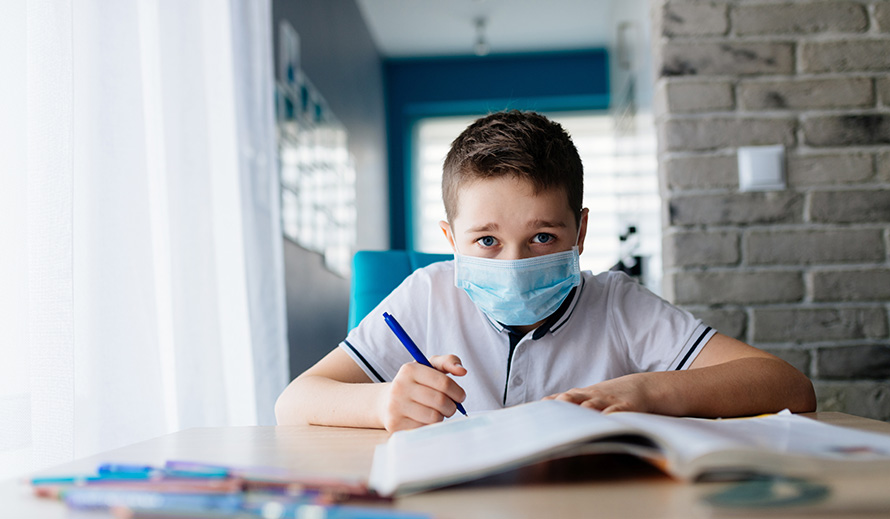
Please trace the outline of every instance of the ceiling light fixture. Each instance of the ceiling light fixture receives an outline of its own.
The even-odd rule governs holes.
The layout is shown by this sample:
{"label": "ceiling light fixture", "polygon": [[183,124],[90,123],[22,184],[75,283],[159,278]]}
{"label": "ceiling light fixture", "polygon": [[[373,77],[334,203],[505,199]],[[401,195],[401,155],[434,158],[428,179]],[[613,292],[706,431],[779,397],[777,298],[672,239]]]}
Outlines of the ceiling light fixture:
{"label": "ceiling light fixture", "polygon": [[476,36],[476,41],[474,47],[474,51],[477,56],[484,56],[488,55],[490,50],[488,42],[486,41],[485,34],[486,20],[484,17],[480,17],[475,20]]}

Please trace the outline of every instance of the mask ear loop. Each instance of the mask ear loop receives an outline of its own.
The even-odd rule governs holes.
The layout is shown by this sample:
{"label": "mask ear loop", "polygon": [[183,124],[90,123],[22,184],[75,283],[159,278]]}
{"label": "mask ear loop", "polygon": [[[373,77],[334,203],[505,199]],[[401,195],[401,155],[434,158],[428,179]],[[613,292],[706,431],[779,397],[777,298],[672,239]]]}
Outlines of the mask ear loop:
{"label": "mask ear loop", "polygon": [[455,255],[461,255],[461,254],[457,245],[457,240],[453,229],[454,228],[449,225],[449,227],[451,230],[452,237],[451,235],[452,240],[451,240],[455,251]]}
{"label": "mask ear loop", "polygon": [[[579,243],[580,239],[581,223],[581,217],[579,217],[577,225],[576,240],[574,247],[580,248],[580,244]],[[583,210],[582,212],[582,217],[583,215]]]}

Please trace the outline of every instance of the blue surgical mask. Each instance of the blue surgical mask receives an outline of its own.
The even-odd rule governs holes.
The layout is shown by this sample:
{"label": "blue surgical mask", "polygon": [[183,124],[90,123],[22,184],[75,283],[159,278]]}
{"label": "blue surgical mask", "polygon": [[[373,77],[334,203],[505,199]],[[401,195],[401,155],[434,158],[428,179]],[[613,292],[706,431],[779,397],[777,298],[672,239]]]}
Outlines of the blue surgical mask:
{"label": "blue surgical mask", "polygon": [[581,282],[578,247],[574,246],[571,250],[536,257],[514,260],[490,259],[462,255],[455,251],[455,286],[464,289],[474,303],[493,320],[508,325],[530,325],[545,319],[557,310],[574,287]]}

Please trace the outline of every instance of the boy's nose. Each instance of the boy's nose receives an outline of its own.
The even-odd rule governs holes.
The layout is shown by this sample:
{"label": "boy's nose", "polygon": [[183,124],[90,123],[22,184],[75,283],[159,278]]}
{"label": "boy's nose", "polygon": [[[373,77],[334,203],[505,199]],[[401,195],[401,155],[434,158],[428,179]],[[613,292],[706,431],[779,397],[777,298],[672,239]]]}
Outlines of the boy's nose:
{"label": "boy's nose", "polygon": [[531,252],[528,248],[517,246],[511,247],[505,247],[502,251],[498,258],[499,259],[509,260],[513,260],[524,259],[533,256]]}

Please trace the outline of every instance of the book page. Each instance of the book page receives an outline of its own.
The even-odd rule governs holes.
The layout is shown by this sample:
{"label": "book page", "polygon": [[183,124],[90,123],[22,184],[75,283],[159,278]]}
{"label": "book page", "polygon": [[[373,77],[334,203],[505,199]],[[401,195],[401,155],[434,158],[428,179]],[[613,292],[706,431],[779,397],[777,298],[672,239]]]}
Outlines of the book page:
{"label": "book page", "polygon": [[[390,494],[398,490],[417,490],[463,481],[561,454],[588,452],[624,452],[646,458],[675,477],[688,480],[706,474],[722,477],[739,477],[753,473],[780,475],[807,475],[831,468],[854,470],[890,470],[890,436],[834,426],[785,412],[752,418],[716,419],[681,418],[629,412],[606,415],[572,404],[556,401],[541,401],[473,415],[409,431],[397,432],[375,451],[370,484],[381,493]],[[627,434],[651,439],[658,448],[635,442]],[[605,440],[595,445],[583,445],[586,441]]]}
{"label": "book page", "polygon": [[[732,466],[734,458],[740,468],[755,469],[759,466],[769,470],[773,464],[763,464],[768,459],[791,458],[832,461],[877,461],[890,462],[890,436],[826,424],[785,411],[778,414],[747,418],[719,419],[681,419],[636,413],[614,413],[609,417],[633,427],[647,430],[658,443],[668,446],[668,470],[684,477],[694,476],[686,470],[697,460],[716,453],[735,453],[734,457],[729,454],[722,456],[720,466]],[[706,470],[708,466],[701,466],[700,470]]]}
{"label": "book page", "polygon": [[391,491],[404,482],[427,482],[456,481],[470,479],[469,475],[492,472],[498,467],[519,466],[535,456],[584,439],[628,432],[628,427],[612,420],[599,413],[563,402],[548,401],[527,404],[485,413],[473,413],[469,417],[459,418],[413,430],[394,433],[387,444],[377,446],[370,484],[379,491]]}

